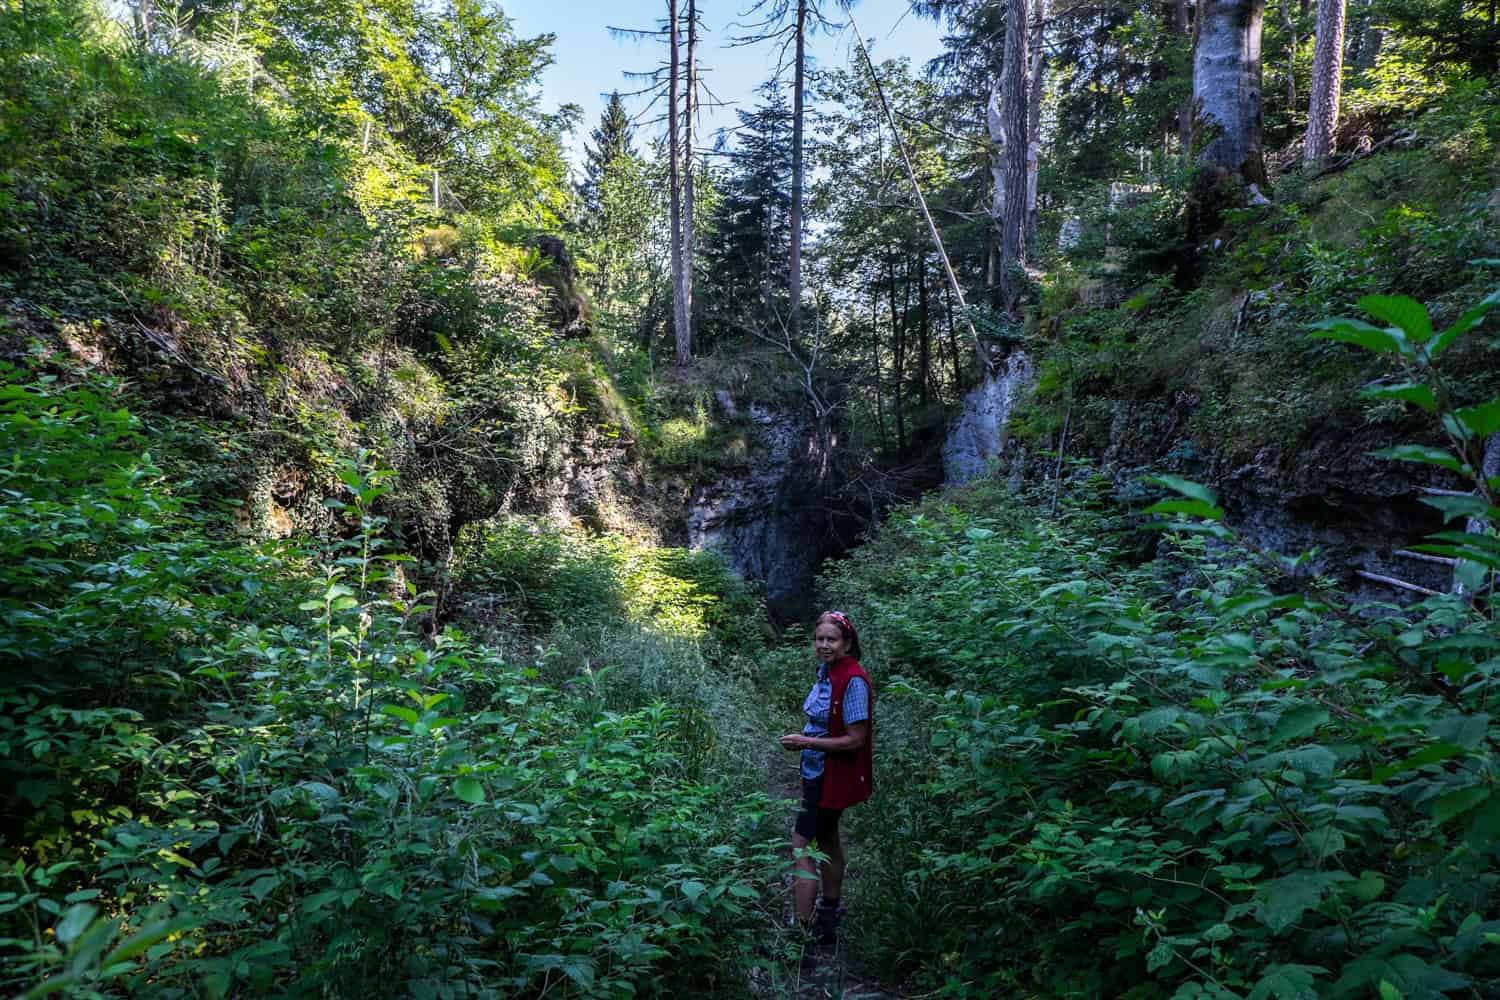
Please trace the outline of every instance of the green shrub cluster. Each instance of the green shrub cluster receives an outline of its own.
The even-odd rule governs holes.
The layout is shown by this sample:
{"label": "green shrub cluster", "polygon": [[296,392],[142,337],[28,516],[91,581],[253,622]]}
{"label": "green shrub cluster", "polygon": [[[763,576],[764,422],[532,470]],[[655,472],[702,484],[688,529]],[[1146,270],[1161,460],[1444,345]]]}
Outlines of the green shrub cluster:
{"label": "green shrub cluster", "polygon": [[1013,496],[993,482],[920,504],[826,578],[828,594],[860,620],[872,663],[887,665],[878,730],[881,808],[862,817],[861,839],[874,857],[860,899],[883,961],[929,978],[947,994],[1212,998],[1489,996],[1500,987],[1500,803],[1493,715],[1500,647],[1491,585],[1500,562],[1498,479],[1479,475],[1481,442],[1500,428],[1500,400],[1458,407],[1433,361],[1500,302],[1498,292],[1438,334],[1424,309],[1409,299],[1370,297],[1363,304],[1389,327],[1339,320],[1326,334],[1401,359],[1411,381],[1375,385],[1370,394],[1442,413],[1449,449],[1399,445],[1387,457],[1443,466],[1475,480],[1476,495],[1433,499],[1449,519],[1475,518],[1483,530],[1443,533],[1426,550],[1452,559],[1469,596],[1439,595],[1408,605],[1353,605],[1315,584],[1296,586],[1277,557],[1256,557],[1236,546],[1209,491],[1169,476],[1158,481],[1180,495],[1153,506],[1170,532],[1153,560],[1141,561],[1129,513],[1115,507],[1108,483],[1074,484],[1049,516],[1045,496]]}
{"label": "green shrub cluster", "polygon": [[[333,528],[319,502],[338,456],[369,446],[402,475],[390,509],[397,532],[427,557],[446,550],[454,526],[493,512],[516,481],[545,479],[576,414],[562,400],[571,351],[547,329],[548,293],[524,275],[522,246],[535,234],[504,209],[501,191],[464,194],[494,210],[483,216],[431,198],[432,171],[345,96],[324,102],[310,92],[341,85],[310,73],[298,100],[258,62],[266,56],[242,37],[219,38],[235,16],[208,14],[192,30],[161,27],[154,45],[139,45],[88,0],[47,0],[0,8],[0,336],[7,357],[24,353],[29,340],[107,371],[126,372],[151,410],[230,418],[220,440],[237,448],[237,462],[219,462],[220,492],[247,498],[250,522],[265,532]],[[559,194],[548,161],[531,164],[536,191],[509,192],[527,216]]]}
{"label": "green shrub cluster", "polygon": [[503,617],[532,633],[545,634],[555,629],[577,630],[626,622],[685,640],[707,640],[727,657],[755,655],[763,647],[761,604],[752,587],[733,574],[714,553],[641,544],[618,534],[597,535],[551,525],[541,518],[503,515],[464,529],[453,570],[458,590],[477,597],[487,610],[503,610]]}
{"label": "green shrub cluster", "polygon": [[341,494],[328,502],[343,531],[327,542],[246,545],[168,484],[147,447],[162,444],[119,404],[116,387],[102,381],[74,385],[6,369],[0,407],[7,448],[0,480],[0,916],[0,987],[9,992],[164,996],[417,994],[426,996],[651,995],[732,991],[771,856],[759,844],[764,803],[701,769],[714,725],[647,692],[544,684],[537,671],[448,631],[426,639],[416,627],[429,610],[384,536],[392,476],[350,459],[336,465]]}

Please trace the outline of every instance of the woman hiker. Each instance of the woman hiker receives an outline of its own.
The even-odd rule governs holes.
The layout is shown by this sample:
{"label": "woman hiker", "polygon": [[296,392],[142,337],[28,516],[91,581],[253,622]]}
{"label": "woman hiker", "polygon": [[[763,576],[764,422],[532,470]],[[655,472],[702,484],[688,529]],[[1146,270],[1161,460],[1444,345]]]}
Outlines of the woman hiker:
{"label": "woman hiker", "polygon": [[[859,662],[861,652],[858,636],[849,618],[839,611],[827,611],[816,620],[813,644],[818,663],[817,677],[802,707],[808,720],[802,732],[783,735],[779,742],[785,749],[801,751],[802,807],[796,818],[791,841],[798,875],[794,878],[795,911],[800,926],[809,930],[818,944],[833,944],[840,916],[840,899],[846,860],[837,830],[842,811],[869,798],[872,791],[872,743],[873,691],[868,675]],[[821,866],[822,895],[813,911],[819,885],[813,861],[804,851],[813,841],[828,858]]]}

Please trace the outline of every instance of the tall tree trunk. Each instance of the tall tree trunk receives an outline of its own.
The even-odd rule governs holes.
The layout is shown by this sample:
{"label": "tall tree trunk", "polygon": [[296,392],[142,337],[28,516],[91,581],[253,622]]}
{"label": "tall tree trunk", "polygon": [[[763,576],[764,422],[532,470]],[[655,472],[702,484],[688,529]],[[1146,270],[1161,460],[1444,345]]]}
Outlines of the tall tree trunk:
{"label": "tall tree trunk", "polygon": [[1334,140],[1338,122],[1342,80],[1346,0],[1319,0],[1310,96],[1308,125],[1304,149],[1304,162],[1315,164],[1323,162],[1334,153]]}
{"label": "tall tree trunk", "polygon": [[889,452],[889,447],[885,426],[883,382],[878,315],[879,294],[877,284],[872,281],[871,288],[871,346],[872,350],[877,423],[882,452]]}
{"label": "tall tree trunk", "polygon": [[695,244],[695,178],[694,121],[697,110],[697,81],[696,51],[697,43],[696,0],[687,0],[687,52],[684,100],[683,135],[683,200],[682,237],[684,318],[688,325],[688,344],[692,341],[693,297]]}
{"label": "tall tree trunk", "polygon": [[667,123],[668,128],[670,256],[671,277],[673,288],[673,303],[675,354],[676,363],[680,366],[686,365],[691,358],[691,336],[686,314],[686,288],[682,256],[681,155],[679,144],[680,38],[677,0],[667,0],[669,40],[669,77]]}
{"label": "tall tree trunk", "polygon": [[1003,136],[1004,201],[998,222],[1000,229],[999,281],[1003,311],[1015,319],[1019,314],[1021,286],[1016,273],[1024,263],[1023,238],[1026,207],[1028,141],[1027,136],[1027,17],[1024,0],[1011,0],[1007,7],[1005,40],[1001,80],[1001,101],[1000,114]]}
{"label": "tall tree trunk", "polygon": [[991,89],[987,112],[987,122],[991,145],[990,158],[991,188],[990,225],[986,265],[986,284],[992,307],[1002,309],[1000,243],[1006,200],[1005,148],[1007,140],[1001,106],[1001,74],[997,73]]}
{"label": "tall tree trunk", "polygon": [[1199,0],[1196,22],[1193,67],[1193,97],[1200,122],[1212,132],[1200,158],[1202,163],[1225,171],[1249,183],[1263,184],[1266,179],[1262,146],[1262,80],[1261,49],[1265,0]]}
{"label": "tall tree trunk", "polygon": [[925,254],[919,254],[917,260],[919,336],[918,347],[919,401],[921,406],[925,407],[929,400],[930,356],[930,321]]}
{"label": "tall tree trunk", "polygon": [[797,0],[797,17],[795,29],[795,52],[792,139],[789,276],[789,330],[794,338],[800,330],[802,279],[801,267],[803,198],[803,127],[805,96],[805,40],[808,0]]}
{"label": "tall tree trunk", "polygon": [[888,291],[890,300],[891,322],[893,345],[893,398],[898,453],[905,453],[905,432],[903,378],[904,356],[904,319],[900,317],[897,302],[897,287],[894,255],[887,260]]}
{"label": "tall tree trunk", "polygon": [[[1191,155],[1192,141],[1192,128],[1194,116],[1194,102],[1191,93],[1178,111],[1178,134],[1180,153],[1185,165]],[[1192,33],[1189,0],[1175,0],[1174,9],[1176,30],[1181,37],[1188,40],[1191,46]]]}
{"label": "tall tree trunk", "polygon": [[1037,225],[1039,170],[1041,151],[1041,121],[1042,99],[1046,60],[1043,38],[1043,32],[1048,13],[1048,0],[1034,0],[1030,42],[1031,48],[1031,63],[1029,71],[1027,136],[1028,140],[1027,162],[1026,209],[1023,234],[1025,252],[1030,253],[1034,247]]}
{"label": "tall tree trunk", "polygon": [[956,396],[962,394],[963,384],[961,364],[954,319],[952,296],[950,288],[945,283],[944,288],[944,297],[946,320],[948,332],[954,383],[954,392]]}
{"label": "tall tree trunk", "polygon": [[[143,48],[148,51],[152,49],[155,8],[154,0],[139,0],[135,12],[138,36]],[[26,10],[23,5],[22,10]]]}
{"label": "tall tree trunk", "polygon": [[1356,70],[1366,70],[1374,66],[1382,40],[1382,30],[1374,24],[1374,0],[1364,0],[1359,6],[1359,12],[1353,24],[1346,31],[1348,46],[1346,60]]}
{"label": "tall tree trunk", "polygon": [[1297,94],[1295,70],[1298,45],[1297,30],[1291,7],[1293,0],[1280,0],[1279,9],[1283,32],[1287,36],[1286,93],[1287,106],[1289,110],[1297,108]]}

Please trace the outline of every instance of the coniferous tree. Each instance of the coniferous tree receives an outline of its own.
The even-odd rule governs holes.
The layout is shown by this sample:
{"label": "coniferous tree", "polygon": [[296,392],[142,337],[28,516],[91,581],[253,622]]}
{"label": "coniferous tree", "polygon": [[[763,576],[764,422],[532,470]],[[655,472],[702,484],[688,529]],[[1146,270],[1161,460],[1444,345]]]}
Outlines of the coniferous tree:
{"label": "coniferous tree", "polygon": [[631,154],[634,129],[624,107],[620,92],[612,92],[598,124],[591,132],[591,143],[585,145],[584,177],[579,186],[579,193],[585,215],[599,211],[600,184],[609,165],[619,156]]}
{"label": "coniferous tree", "polygon": [[761,103],[753,110],[736,112],[740,122],[736,144],[728,155],[730,166],[713,220],[710,237],[703,249],[703,274],[711,289],[704,298],[712,304],[707,316],[716,327],[764,324],[770,319],[763,311],[768,308],[779,311],[784,303],[790,246],[791,114],[781,85],[773,79],[760,87]]}

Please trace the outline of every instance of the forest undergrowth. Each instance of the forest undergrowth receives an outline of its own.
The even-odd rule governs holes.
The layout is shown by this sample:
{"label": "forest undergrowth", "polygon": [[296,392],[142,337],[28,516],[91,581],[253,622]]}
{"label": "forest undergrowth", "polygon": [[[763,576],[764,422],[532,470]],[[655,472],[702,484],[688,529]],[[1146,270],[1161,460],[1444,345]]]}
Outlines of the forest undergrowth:
{"label": "forest undergrowth", "polygon": [[[0,897],[5,990],[37,995],[66,990],[75,995],[346,995],[394,990],[428,996],[546,994],[625,995],[733,991],[774,861],[758,767],[735,709],[749,702],[738,619],[721,628],[707,610],[725,606],[754,620],[759,606],[707,555],[637,554],[643,562],[615,575],[588,561],[590,609],[574,587],[557,629],[513,628],[536,643],[497,648],[448,629],[428,636],[419,626],[430,607],[405,574],[412,560],[393,550],[380,512],[393,478],[361,457],[340,462],[341,491],[327,502],[346,531],[332,540],[239,541],[226,513],[170,488],[140,422],[119,405],[118,385],[6,370],[0,414],[12,443],[0,509],[6,683],[0,701],[6,867]],[[490,566],[491,585],[529,557],[532,572],[567,578],[531,547]],[[647,626],[623,613],[641,572],[653,574]],[[505,601],[512,626],[522,618],[522,602]]]}
{"label": "forest undergrowth", "polygon": [[1463,592],[1398,603],[1354,604],[1329,580],[1308,576],[1299,553],[1257,555],[1236,542],[1211,491],[1170,475],[1152,480],[1160,501],[1139,511],[1138,490],[1078,467],[1071,477],[1018,494],[996,479],[934,497],[887,523],[879,537],[826,575],[826,598],[853,614],[880,679],[878,807],[856,817],[870,859],[857,904],[867,908],[868,959],[950,996],[1287,997],[1484,997],[1500,986],[1500,923],[1493,918],[1500,881],[1500,799],[1495,793],[1494,695],[1500,648],[1491,583],[1500,561],[1495,493],[1500,481],[1482,474],[1482,441],[1500,429],[1500,400],[1456,406],[1437,359],[1500,303],[1495,292],[1440,331],[1414,300],[1376,295],[1360,301],[1377,323],[1345,320],[1322,324],[1322,337],[1359,344],[1396,374],[1366,391],[1374,401],[1399,400],[1438,419],[1447,448],[1396,444],[1381,457],[1447,469],[1476,486],[1474,495],[1428,497],[1451,524],[1422,551],[1453,560]]}

